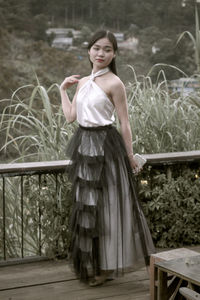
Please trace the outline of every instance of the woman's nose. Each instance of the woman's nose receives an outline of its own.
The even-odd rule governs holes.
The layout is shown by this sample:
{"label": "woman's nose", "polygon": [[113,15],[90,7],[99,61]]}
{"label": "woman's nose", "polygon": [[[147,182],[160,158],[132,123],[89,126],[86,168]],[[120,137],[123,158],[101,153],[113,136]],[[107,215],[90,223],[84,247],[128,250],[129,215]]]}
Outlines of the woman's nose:
{"label": "woman's nose", "polygon": [[98,53],[100,56],[103,56],[104,54],[103,50],[101,48]]}

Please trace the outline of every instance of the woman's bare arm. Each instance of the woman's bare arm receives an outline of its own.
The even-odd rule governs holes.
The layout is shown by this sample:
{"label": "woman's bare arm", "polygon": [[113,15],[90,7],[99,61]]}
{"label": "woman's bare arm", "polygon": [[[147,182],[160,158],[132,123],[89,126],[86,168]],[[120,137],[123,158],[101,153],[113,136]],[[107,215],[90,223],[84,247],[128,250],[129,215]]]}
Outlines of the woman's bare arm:
{"label": "woman's bare arm", "polygon": [[68,88],[77,83],[79,83],[79,78],[78,80],[79,75],[72,75],[72,76],[65,78],[63,82],[62,82],[60,86],[60,90],[62,105],[63,112],[68,123],[70,123],[76,120],[76,99],[79,87],[79,84],[77,87],[76,92],[72,101],[72,103],[70,100],[66,91]]}
{"label": "woman's bare arm", "polygon": [[119,80],[117,80],[114,85],[112,89],[112,97],[118,117],[119,118],[121,131],[122,137],[124,141],[129,160],[132,168],[136,169],[138,166],[135,160],[133,155],[132,142],[132,135],[128,116],[127,99],[125,88],[123,83]]}

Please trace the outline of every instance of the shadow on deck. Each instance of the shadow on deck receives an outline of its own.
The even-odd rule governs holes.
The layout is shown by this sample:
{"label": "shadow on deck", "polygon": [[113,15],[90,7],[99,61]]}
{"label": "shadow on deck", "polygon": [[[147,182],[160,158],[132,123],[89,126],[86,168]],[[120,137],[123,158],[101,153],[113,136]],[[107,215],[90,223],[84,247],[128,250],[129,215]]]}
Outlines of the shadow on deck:
{"label": "shadow on deck", "polygon": [[42,262],[24,264],[12,266],[8,266],[0,268],[0,299],[3,300],[92,300],[96,299],[101,300],[105,299],[128,300],[134,299],[135,300],[149,300],[149,280],[147,272],[145,268],[132,273],[127,274],[123,277],[118,278],[114,280],[106,282],[103,286],[92,288],[85,284],[79,282],[65,261],[44,261]]}

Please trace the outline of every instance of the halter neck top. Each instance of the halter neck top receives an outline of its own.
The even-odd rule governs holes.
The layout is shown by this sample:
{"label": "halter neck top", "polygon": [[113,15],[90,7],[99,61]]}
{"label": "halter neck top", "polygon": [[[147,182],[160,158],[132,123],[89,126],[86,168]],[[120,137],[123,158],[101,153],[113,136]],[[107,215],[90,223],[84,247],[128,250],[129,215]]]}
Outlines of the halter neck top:
{"label": "halter neck top", "polygon": [[113,123],[115,119],[113,113],[114,115],[114,106],[104,91],[95,83],[94,79],[97,77],[109,72],[109,68],[107,67],[95,73],[92,72],[88,81],[82,86],[78,92],[76,101],[77,119],[79,124],[85,127],[92,127],[103,126],[108,125]]}

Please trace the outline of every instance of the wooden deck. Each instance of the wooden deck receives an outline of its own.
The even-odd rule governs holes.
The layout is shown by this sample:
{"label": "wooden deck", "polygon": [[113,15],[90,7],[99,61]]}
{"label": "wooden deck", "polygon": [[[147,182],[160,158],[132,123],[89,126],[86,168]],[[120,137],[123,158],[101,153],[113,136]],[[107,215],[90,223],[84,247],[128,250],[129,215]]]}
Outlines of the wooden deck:
{"label": "wooden deck", "polygon": [[[150,300],[149,287],[149,277],[146,268],[127,274],[123,277],[111,281],[107,281],[103,286],[92,288],[76,279],[76,277],[65,260],[60,261],[43,261],[10,266],[4,266],[0,267],[0,300],[97,300],[108,300],[112,299],[119,300]],[[196,251],[200,253],[200,246],[193,247],[186,247],[192,250]],[[157,253],[162,250],[157,249]]]}
{"label": "wooden deck", "polygon": [[65,261],[45,261],[41,262],[2,267],[0,269],[0,299],[3,300],[92,300],[96,299],[101,300],[107,299],[126,300],[149,300],[149,279],[145,268],[116,279],[111,281],[107,281],[103,286],[92,288],[85,284],[79,282],[74,275]]}

